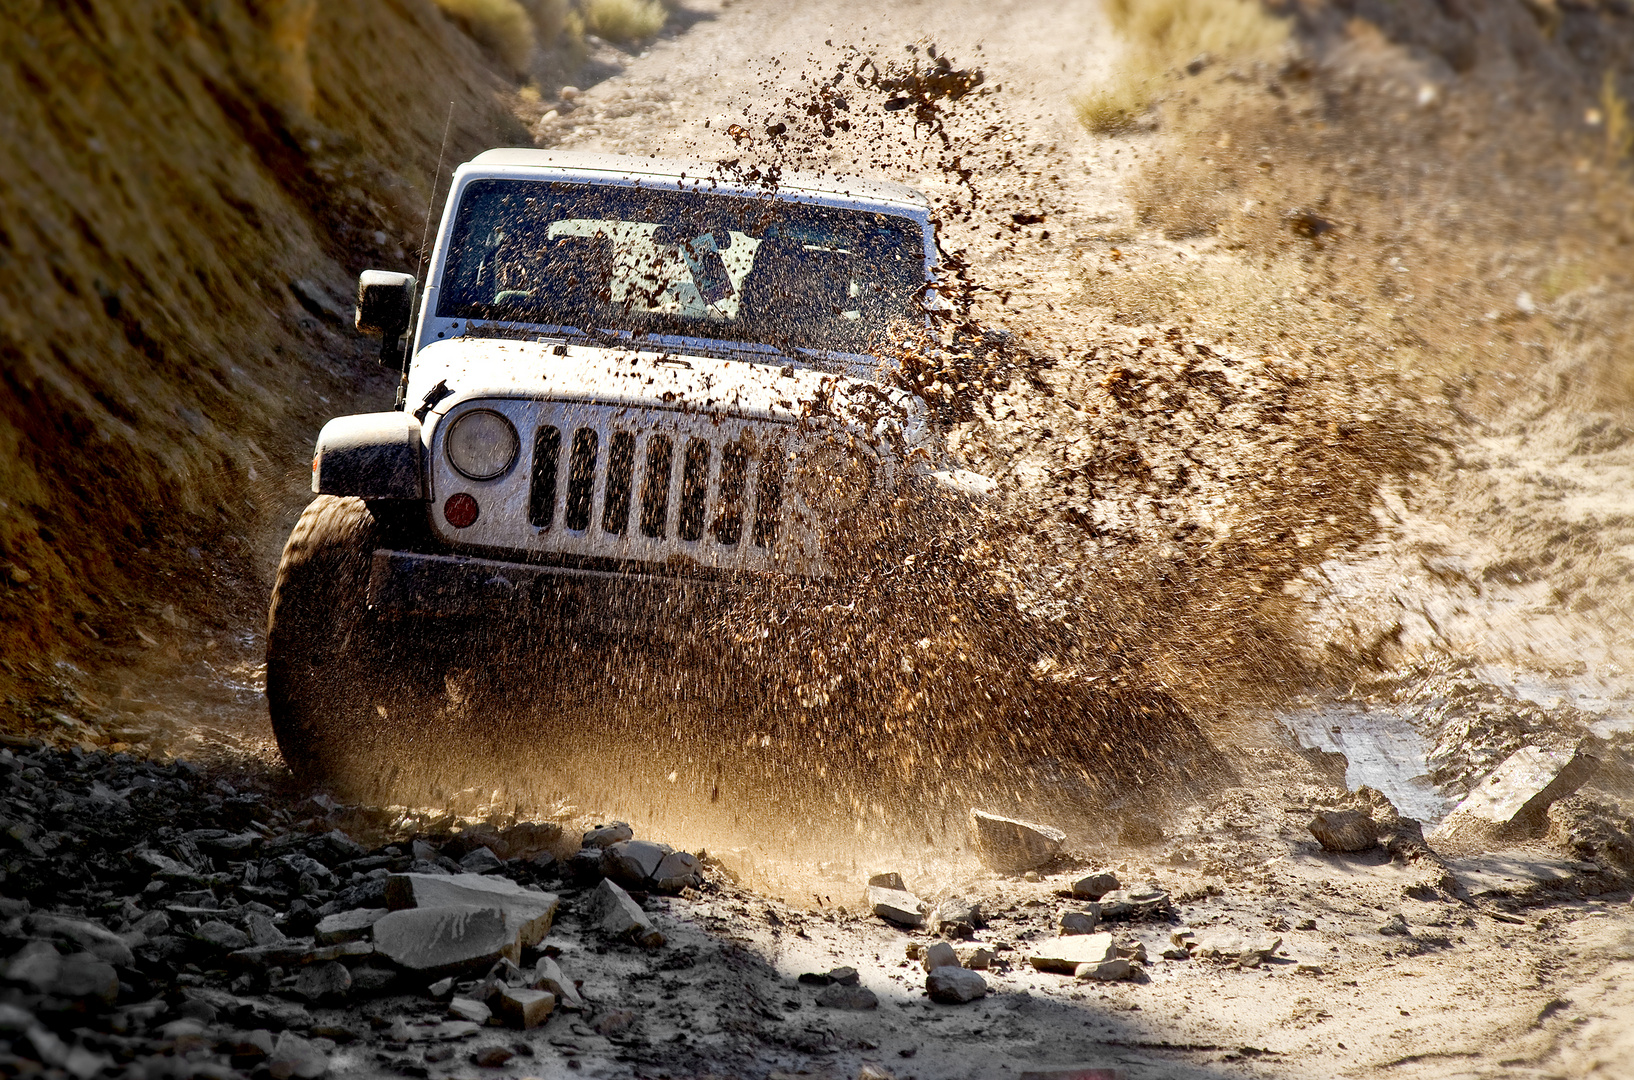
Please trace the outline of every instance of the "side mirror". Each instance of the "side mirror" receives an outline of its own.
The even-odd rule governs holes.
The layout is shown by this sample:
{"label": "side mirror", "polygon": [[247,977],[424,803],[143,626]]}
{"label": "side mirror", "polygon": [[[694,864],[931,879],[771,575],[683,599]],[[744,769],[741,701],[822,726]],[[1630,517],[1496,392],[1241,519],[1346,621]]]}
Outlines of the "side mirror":
{"label": "side mirror", "polygon": [[417,280],[413,275],[375,270],[363,271],[359,278],[355,326],[359,332],[383,337],[379,361],[399,368],[403,366],[405,350],[400,345],[401,336],[408,330]]}

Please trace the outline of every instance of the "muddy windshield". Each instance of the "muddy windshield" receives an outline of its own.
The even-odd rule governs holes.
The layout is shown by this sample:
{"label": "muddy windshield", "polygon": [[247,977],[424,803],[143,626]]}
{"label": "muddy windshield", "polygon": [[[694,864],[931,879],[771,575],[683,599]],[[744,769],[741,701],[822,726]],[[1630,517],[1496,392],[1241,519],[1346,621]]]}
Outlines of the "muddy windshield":
{"label": "muddy windshield", "polygon": [[762,198],[565,182],[482,180],[467,185],[455,222],[437,310],[441,317],[711,339],[853,353],[864,353],[893,321],[922,318],[925,260],[922,227],[912,218],[863,210],[791,203]]}

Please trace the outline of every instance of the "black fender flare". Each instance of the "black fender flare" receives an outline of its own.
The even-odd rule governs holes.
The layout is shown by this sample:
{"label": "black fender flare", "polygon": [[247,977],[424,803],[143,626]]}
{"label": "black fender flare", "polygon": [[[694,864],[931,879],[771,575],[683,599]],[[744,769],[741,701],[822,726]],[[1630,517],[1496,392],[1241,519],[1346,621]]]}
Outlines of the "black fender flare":
{"label": "black fender flare", "polygon": [[316,494],[358,497],[367,500],[421,500],[425,499],[424,454],[420,422],[408,413],[386,412],[339,417],[329,421],[319,434],[313,457],[312,491]]}

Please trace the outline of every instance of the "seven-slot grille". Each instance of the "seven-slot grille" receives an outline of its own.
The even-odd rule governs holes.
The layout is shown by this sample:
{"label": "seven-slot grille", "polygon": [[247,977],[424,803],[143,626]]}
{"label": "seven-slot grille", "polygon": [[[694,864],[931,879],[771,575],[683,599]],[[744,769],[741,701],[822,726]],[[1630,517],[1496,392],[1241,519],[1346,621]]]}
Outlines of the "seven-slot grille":
{"label": "seven-slot grille", "polygon": [[[786,423],[660,408],[498,398],[462,402],[439,423],[430,459],[432,488],[439,507],[457,492],[469,492],[481,507],[476,522],[456,529],[439,512],[434,519],[442,537],[463,547],[530,551],[545,555],[667,566],[684,573],[687,567],[821,575],[820,543],[815,525],[790,483],[792,432]],[[477,408],[500,412],[514,424],[522,443],[516,464],[504,474],[486,482],[460,476],[448,462],[442,436],[465,411]]]}
{"label": "seven-slot grille", "polygon": [[746,438],[717,444],[700,436],[651,428],[643,432],[615,424],[601,427],[586,423],[572,428],[570,436],[554,423],[540,426],[534,434],[529,486],[529,523],[543,532],[557,527],[576,533],[599,531],[611,538],[635,535],[650,541],[679,540],[694,544],[705,540],[706,528],[711,542],[731,549],[747,541],[766,550],[775,544],[782,501],[784,455],[780,442],[758,449]]}

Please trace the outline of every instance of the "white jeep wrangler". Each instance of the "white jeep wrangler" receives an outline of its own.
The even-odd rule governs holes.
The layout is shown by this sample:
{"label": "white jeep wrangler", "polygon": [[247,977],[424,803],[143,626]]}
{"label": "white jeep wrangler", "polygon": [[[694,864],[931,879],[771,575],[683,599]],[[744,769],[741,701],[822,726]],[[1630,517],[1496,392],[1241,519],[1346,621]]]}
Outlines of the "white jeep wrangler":
{"label": "white jeep wrangler", "polygon": [[763,577],[844,578],[832,544],[867,508],[887,514],[905,483],[957,498],[983,494],[988,482],[951,466],[921,400],[897,387],[874,349],[895,323],[923,326],[938,298],[931,287],[935,245],[926,198],[903,186],[785,173],[774,186],[730,181],[712,164],[521,149],[491,150],[457,169],[408,344],[416,280],[370,270],[360,277],[357,328],[383,336],[382,359],[403,367],[396,411],[334,418],[317,438],[310,503],[284,549],[269,612],[267,691],[276,738],[289,765],[309,777],[334,776],[374,740],[398,693],[396,675],[417,662],[427,638],[538,626],[578,638],[671,636]]}

